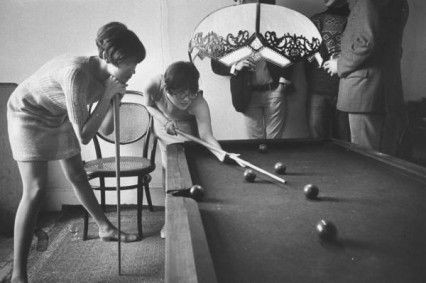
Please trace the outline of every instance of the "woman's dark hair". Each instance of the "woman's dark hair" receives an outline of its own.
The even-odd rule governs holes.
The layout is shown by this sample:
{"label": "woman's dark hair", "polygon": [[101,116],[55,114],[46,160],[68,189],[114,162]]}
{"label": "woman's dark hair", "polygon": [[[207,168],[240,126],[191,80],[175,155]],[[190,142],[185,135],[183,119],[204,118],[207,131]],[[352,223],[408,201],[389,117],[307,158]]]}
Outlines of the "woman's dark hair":
{"label": "woman's dark hair", "polygon": [[193,63],[189,62],[180,61],[172,64],[168,67],[164,75],[164,79],[167,91],[181,91],[188,90],[195,93],[199,90],[199,85],[198,83],[200,75],[199,72]]}
{"label": "woman's dark hair", "polygon": [[116,66],[123,61],[129,59],[135,59],[139,63],[145,58],[146,54],[145,48],[135,33],[128,29],[124,24],[117,22],[111,22],[101,27],[98,31],[96,41],[100,58],[104,59]]}

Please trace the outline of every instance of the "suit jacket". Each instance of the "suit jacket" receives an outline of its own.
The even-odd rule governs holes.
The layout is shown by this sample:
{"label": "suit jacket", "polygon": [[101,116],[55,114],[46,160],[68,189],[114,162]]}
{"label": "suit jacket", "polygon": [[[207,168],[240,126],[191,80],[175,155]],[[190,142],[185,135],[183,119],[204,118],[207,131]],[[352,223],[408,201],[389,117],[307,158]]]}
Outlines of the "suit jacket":
{"label": "suit jacket", "polygon": [[[243,70],[236,75],[231,75],[230,70],[231,68],[215,60],[211,60],[211,67],[214,73],[224,76],[231,76],[230,81],[230,89],[232,97],[232,101],[233,105],[237,112],[244,112],[246,109],[250,101],[252,83],[251,72]],[[267,67],[269,71],[274,83],[277,83],[281,77],[291,81],[291,76],[293,68],[292,66],[284,68],[279,67],[271,63],[267,62]]]}
{"label": "suit jacket", "polygon": [[402,35],[408,15],[408,5],[406,0],[355,0],[341,41],[341,56],[338,61],[338,73],[341,78],[339,88],[337,108],[342,111],[357,113],[373,112],[378,113],[384,113],[394,111],[402,111],[404,103],[403,96],[400,62],[402,54]]}

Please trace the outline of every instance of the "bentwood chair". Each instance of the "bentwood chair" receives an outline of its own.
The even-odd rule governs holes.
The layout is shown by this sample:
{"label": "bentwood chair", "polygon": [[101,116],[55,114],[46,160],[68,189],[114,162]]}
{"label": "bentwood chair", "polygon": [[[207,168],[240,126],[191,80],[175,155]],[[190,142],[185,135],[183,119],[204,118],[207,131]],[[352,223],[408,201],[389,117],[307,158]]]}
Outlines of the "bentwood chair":
{"label": "bentwood chair", "polygon": [[[119,119],[120,123],[120,151],[124,156],[120,156],[120,176],[123,184],[119,189],[124,190],[137,189],[137,222],[139,238],[142,238],[142,213],[143,191],[144,189],[150,212],[153,210],[149,186],[151,179],[150,175],[155,169],[155,159],[157,139],[153,133],[153,118],[142,103],[143,101],[143,93],[136,91],[126,91],[120,106],[120,115]],[[116,191],[115,151],[115,147],[111,148],[111,144],[115,144],[115,130],[112,134],[107,135],[99,131],[93,139],[93,142],[96,154],[96,159],[83,163],[89,180],[98,179],[98,184],[91,186],[95,190],[100,190],[101,206],[105,211],[105,191]],[[88,228],[88,220],[89,214],[85,210],[84,217],[83,240],[87,240]],[[109,146],[109,156],[105,158],[105,148]],[[128,152],[130,147],[131,151],[130,155],[126,155],[125,148]],[[125,178],[135,182],[128,184]],[[92,105],[91,110],[96,106]],[[100,142],[99,138],[104,141]]]}

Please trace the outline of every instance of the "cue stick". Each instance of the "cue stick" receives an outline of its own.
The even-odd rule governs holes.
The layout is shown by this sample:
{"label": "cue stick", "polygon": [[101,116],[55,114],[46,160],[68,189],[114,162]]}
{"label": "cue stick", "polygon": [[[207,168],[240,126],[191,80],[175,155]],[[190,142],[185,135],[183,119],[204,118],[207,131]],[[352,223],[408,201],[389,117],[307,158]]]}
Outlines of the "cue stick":
{"label": "cue stick", "polygon": [[278,181],[285,184],[286,182],[287,181],[259,167],[255,166],[255,165],[240,158],[234,154],[231,154],[206,142],[205,141],[193,136],[178,129],[175,129],[177,133],[187,138],[208,148],[221,154],[227,155],[230,158],[236,161],[236,163],[242,167],[246,166],[251,168]]}
{"label": "cue stick", "polygon": [[118,232],[118,274],[121,275],[121,225],[120,204],[121,200],[120,195],[120,123],[120,117],[119,103],[120,105],[119,95],[116,95],[113,100],[114,112],[114,118],[115,140],[115,152],[116,174],[116,181],[117,203],[117,208],[118,228],[117,226]]}

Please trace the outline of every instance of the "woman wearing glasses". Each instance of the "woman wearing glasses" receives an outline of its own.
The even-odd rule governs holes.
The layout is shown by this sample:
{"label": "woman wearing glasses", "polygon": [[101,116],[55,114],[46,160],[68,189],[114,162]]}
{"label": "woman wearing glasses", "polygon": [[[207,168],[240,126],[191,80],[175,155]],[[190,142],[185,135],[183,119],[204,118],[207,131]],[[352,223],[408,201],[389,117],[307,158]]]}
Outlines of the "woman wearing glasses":
{"label": "woman wearing glasses", "polygon": [[[221,148],[212,133],[210,110],[201,90],[200,91],[198,81],[200,76],[198,71],[193,63],[180,61],[174,63],[169,66],[164,74],[154,77],[147,85],[144,92],[147,106],[149,111],[153,116],[156,121],[154,124],[154,130],[159,139],[160,150],[164,161],[165,157],[166,145],[186,141],[187,139],[176,134],[176,128],[187,133],[198,137],[218,148]],[[225,157],[216,152],[212,151],[222,162]]]}
{"label": "woman wearing glasses", "polygon": [[[162,157],[163,171],[163,179],[164,177],[164,166],[166,163],[166,146],[169,144],[183,142],[187,139],[177,134],[176,129],[178,129],[192,135],[197,136],[208,143],[218,148],[222,148],[212,134],[210,111],[202,92],[199,88],[198,82],[200,75],[198,71],[193,63],[180,61],[174,63],[169,66],[164,74],[156,76],[149,82],[144,91],[147,108],[155,119],[154,128],[156,134],[159,139],[159,145]],[[212,152],[220,161],[224,160],[225,156],[213,151]],[[161,237],[165,239],[165,233],[164,228],[161,232]]]}

